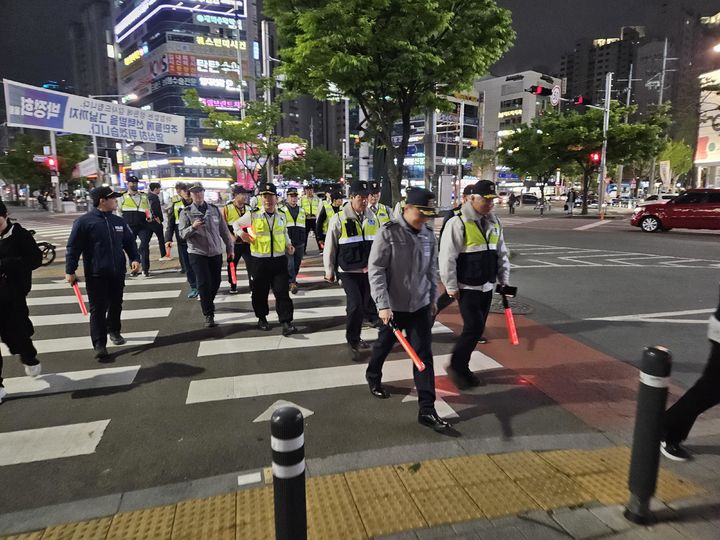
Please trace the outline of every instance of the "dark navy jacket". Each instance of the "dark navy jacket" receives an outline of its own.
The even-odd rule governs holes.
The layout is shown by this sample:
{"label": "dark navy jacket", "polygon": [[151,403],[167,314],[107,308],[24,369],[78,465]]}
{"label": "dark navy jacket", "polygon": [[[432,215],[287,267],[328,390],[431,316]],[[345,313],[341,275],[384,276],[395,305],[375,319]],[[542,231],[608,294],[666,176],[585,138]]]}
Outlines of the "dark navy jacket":
{"label": "dark navy jacket", "polygon": [[66,257],[66,274],[74,274],[78,266],[80,256],[82,255],[85,276],[104,277],[123,277],[126,272],[125,252],[132,261],[140,261],[139,255],[133,234],[122,218],[109,212],[101,212],[96,207],[75,221],[67,244]]}

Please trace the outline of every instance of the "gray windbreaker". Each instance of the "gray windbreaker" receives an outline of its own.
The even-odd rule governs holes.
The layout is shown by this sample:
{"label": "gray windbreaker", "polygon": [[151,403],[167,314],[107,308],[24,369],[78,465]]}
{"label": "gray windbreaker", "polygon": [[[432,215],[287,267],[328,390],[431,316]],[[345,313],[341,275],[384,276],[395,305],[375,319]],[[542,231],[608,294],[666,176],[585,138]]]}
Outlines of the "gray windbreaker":
{"label": "gray windbreaker", "polygon": [[[207,211],[203,212],[193,203],[180,211],[178,227],[180,237],[186,241],[189,253],[205,256],[215,256],[234,252],[234,240],[219,210],[215,205],[207,203]],[[199,218],[205,219],[205,224],[197,230],[192,228],[192,223]]]}

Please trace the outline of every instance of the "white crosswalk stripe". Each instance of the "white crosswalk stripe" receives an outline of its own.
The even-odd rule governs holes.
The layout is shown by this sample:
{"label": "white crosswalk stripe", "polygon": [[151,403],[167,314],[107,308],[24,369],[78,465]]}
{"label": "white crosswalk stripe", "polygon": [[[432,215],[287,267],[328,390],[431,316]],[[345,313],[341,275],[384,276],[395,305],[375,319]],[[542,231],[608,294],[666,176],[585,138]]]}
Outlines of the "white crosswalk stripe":
{"label": "white crosswalk stripe", "polygon": [[[177,298],[180,294],[182,290],[168,290],[165,291],[131,292],[123,294],[123,302],[148,300],[171,299]],[[27,299],[28,306],[56,305],[63,304],[74,304],[78,301],[70,288],[69,295],[65,296],[31,297]],[[88,298],[86,294],[82,296],[87,303]]]}
{"label": "white crosswalk stripe", "polygon": [[[73,324],[88,324],[88,317],[83,315],[79,311],[76,313],[71,313],[56,315],[31,315],[31,320],[36,327],[43,326],[59,326]],[[169,316],[172,308],[148,308],[150,309],[123,310],[121,314],[121,321],[127,321],[145,319],[165,318]]]}
{"label": "white crosswalk stripe", "polygon": [[130,385],[134,380],[140,368],[139,364],[134,366],[117,367],[70,372],[45,374],[39,377],[22,377],[5,379],[3,384],[11,397],[18,397],[32,395],[42,395],[100,388]]}
{"label": "white crosswalk stripe", "polygon": [[[89,336],[84,336],[80,337],[60,338],[53,339],[34,340],[33,343],[39,354],[43,354],[89,350],[94,349]],[[108,343],[108,347],[112,348],[117,347],[128,347],[152,344],[158,333],[157,329],[149,331],[122,333],[127,340],[125,345],[118,346]],[[0,353],[4,356],[9,356],[10,353],[5,344],[0,344]]]}

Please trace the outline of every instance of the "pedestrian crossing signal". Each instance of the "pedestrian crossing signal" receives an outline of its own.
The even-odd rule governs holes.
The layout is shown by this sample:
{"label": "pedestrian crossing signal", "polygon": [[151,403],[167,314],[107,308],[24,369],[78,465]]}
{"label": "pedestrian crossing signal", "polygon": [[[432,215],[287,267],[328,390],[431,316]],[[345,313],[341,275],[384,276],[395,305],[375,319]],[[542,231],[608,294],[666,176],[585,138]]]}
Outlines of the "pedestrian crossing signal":
{"label": "pedestrian crossing signal", "polygon": [[552,89],[536,85],[533,85],[526,91],[532,94],[540,96],[548,96],[552,95]]}

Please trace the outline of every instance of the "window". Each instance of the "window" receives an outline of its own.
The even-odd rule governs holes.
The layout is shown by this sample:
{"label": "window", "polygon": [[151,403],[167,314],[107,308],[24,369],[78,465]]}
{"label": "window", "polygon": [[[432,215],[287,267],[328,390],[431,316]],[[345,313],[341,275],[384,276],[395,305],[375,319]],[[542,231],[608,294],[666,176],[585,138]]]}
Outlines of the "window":
{"label": "window", "polygon": [[720,191],[718,192],[711,192],[707,194],[708,196],[707,202],[711,204],[720,204]]}
{"label": "window", "polygon": [[690,192],[679,196],[673,200],[673,204],[700,204],[706,202],[708,197],[708,193],[698,192]]}

